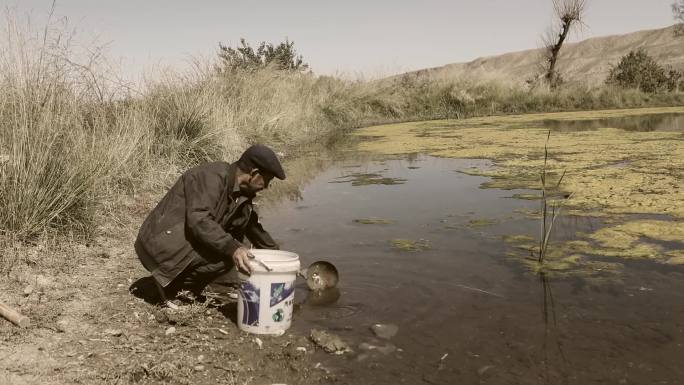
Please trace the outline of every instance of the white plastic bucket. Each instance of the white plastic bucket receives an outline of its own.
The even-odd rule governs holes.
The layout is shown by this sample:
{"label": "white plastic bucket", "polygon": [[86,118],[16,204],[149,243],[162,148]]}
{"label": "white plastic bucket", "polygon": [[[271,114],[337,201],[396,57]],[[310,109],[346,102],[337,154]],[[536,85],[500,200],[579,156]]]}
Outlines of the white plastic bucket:
{"label": "white plastic bucket", "polygon": [[254,255],[256,260],[261,261],[273,270],[269,271],[262,264],[256,261],[249,261],[252,272],[250,276],[240,273],[238,274],[240,281],[240,289],[238,293],[237,321],[239,329],[256,334],[280,334],[290,327],[292,319],[295,281],[300,267],[299,256],[291,252],[279,250],[253,249],[249,251]]}

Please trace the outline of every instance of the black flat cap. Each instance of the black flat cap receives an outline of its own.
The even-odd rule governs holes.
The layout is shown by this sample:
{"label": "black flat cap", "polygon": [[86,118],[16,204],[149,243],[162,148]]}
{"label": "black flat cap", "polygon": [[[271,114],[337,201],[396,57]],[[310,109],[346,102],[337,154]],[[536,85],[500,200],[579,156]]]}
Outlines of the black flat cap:
{"label": "black flat cap", "polygon": [[267,146],[260,144],[255,144],[248,148],[241,156],[238,162],[244,170],[250,170],[255,168],[269,172],[279,179],[284,180],[286,177],[283,169],[275,153]]}

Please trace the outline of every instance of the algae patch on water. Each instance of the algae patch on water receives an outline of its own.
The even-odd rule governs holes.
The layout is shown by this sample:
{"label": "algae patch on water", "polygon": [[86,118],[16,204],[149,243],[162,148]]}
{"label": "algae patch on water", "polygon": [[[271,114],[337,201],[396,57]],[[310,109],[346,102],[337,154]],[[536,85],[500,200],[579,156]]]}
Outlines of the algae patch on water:
{"label": "algae patch on water", "polygon": [[406,179],[398,178],[385,177],[381,174],[377,173],[355,173],[345,176],[339,177],[328,183],[350,183],[354,186],[381,185],[394,185],[406,183]]}
{"label": "algae patch on water", "polygon": [[542,262],[538,258],[539,243],[532,237],[525,235],[504,236],[504,240],[514,248],[506,255],[514,260],[521,261],[531,271],[535,273],[542,273],[549,277],[573,277],[594,278],[602,276],[613,276],[623,268],[623,264],[615,261],[598,261],[589,253],[583,253],[579,250],[591,250],[590,243],[582,241],[575,241],[560,243],[552,243],[549,247]]}
{"label": "algae patch on water", "polygon": [[[596,257],[646,258],[665,263],[684,264],[681,227],[684,216],[684,142],[684,132],[675,130],[639,131],[594,125],[591,130],[556,129],[566,122],[633,117],[648,115],[684,113],[684,107],[519,115],[407,123],[370,127],[357,131],[357,135],[373,138],[358,145],[361,151],[390,155],[420,153],[441,157],[480,159],[492,159],[494,168],[475,168],[459,171],[465,174],[490,177],[481,188],[540,190],[539,174],[545,163],[549,176],[565,174],[561,190],[549,192],[553,197],[564,200],[564,214],[619,219],[609,226],[579,237],[575,241],[555,243],[543,269],[554,271],[602,271],[621,268],[619,263],[597,261]],[[667,216],[674,220],[659,221],[629,220],[630,214]],[[550,120],[554,121],[554,130],[548,145],[548,157],[545,162],[544,144],[549,130],[543,125]],[[514,196],[523,199],[538,199],[535,194]],[[564,199],[572,193],[571,199]]]}
{"label": "algae patch on water", "polygon": [[394,221],[386,219],[378,218],[362,218],[358,219],[354,219],[355,224],[356,223],[368,225],[385,225],[394,223]]}
{"label": "algae patch on water", "polygon": [[469,220],[465,226],[471,228],[485,227],[492,226],[498,223],[499,223],[499,221],[495,219],[480,218],[476,219]]}
{"label": "algae patch on water", "polygon": [[[537,241],[527,235],[509,236],[503,239],[518,251],[514,252],[510,256],[523,259],[528,267],[536,271],[543,271],[550,270],[554,271],[569,270],[564,274],[571,275],[588,275],[595,272],[604,272],[622,267],[620,263],[608,261],[597,262],[594,257],[637,259],[647,259],[662,263],[684,265],[684,222],[680,221],[645,220],[635,220],[602,228],[582,239],[551,244],[550,251],[543,263],[539,263],[536,258],[532,258],[539,246]],[[664,242],[669,242],[669,248],[662,246]]]}
{"label": "algae patch on water", "polygon": [[[565,169],[564,190],[574,193],[569,213],[594,216],[631,213],[652,214],[666,214],[684,218],[684,190],[681,186],[684,179],[684,133],[673,131],[638,132],[606,127],[590,131],[570,132],[554,132],[549,143],[548,172],[559,174]],[[465,172],[493,178],[483,187],[539,189],[539,172],[544,160],[544,145],[547,129],[538,125],[544,120],[569,121],[649,114],[684,112],[684,107],[647,109],[538,114],[396,124],[361,129],[356,134],[378,138],[358,144],[361,150],[388,155],[420,152],[435,156],[459,158],[484,158],[494,160],[495,169],[470,169]]]}
{"label": "algae patch on water", "polygon": [[422,239],[416,240],[399,238],[390,240],[390,244],[391,244],[393,248],[409,252],[414,252],[426,250],[430,248],[428,240]]}

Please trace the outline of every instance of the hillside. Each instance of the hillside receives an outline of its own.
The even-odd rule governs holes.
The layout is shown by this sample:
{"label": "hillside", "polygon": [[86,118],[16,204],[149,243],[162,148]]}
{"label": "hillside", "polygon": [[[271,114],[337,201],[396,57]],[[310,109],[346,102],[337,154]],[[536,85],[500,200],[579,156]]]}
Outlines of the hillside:
{"label": "hillside", "polygon": [[[566,82],[581,82],[591,85],[601,84],[605,79],[612,64],[617,63],[622,56],[634,49],[643,48],[662,64],[669,65],[679,70],[684,70],[684,37],[674,37],[674,25],[666,28],[640,31],[622,35],[616,35],[592,38],[579,42],[566,44],[562,49],[559,60],[559,69]],[[408,73],[403,75],[422,77],[426,76],[440,78],[480,78],[506,80],[519,85],[539,73],[541,49],[532,49],[494,56],[479,58],[467,63],[457,63]]]}

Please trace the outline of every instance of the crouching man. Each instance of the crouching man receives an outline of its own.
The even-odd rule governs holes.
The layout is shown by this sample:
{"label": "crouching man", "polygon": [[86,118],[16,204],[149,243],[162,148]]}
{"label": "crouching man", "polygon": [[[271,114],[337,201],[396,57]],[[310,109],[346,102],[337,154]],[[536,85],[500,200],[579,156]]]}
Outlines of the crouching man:
{"label": "crouching man", "polygon": [[213,162],[200,165],[185,172],[146,218],[140,229],[135,244],[135,250],[144,267],[150,272],[158,285],[162,299],[168,306],[174,306],[170,301],[182,290],[187,290],[198,296],[209,283],[235,266],[250,274],[249,260],[250,254],[242,242],[245,236],[255,248],[277,249],[278,245],[259,223],[258,215],[254,210],[252,201],[256,193],[268,187],[273,178],[285,179],[285,173],[275,153],[268,147],[257,144],[247,149],[236,163]]}

